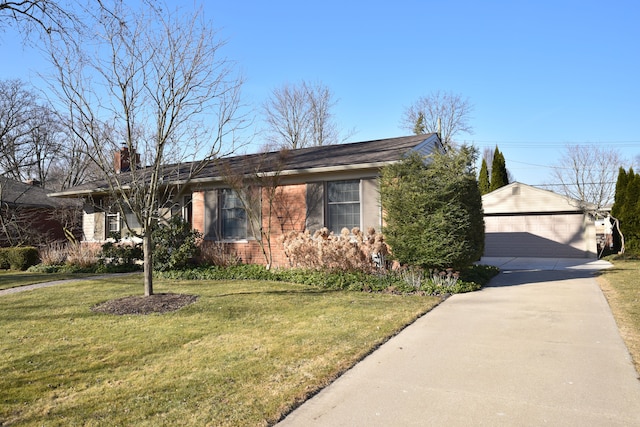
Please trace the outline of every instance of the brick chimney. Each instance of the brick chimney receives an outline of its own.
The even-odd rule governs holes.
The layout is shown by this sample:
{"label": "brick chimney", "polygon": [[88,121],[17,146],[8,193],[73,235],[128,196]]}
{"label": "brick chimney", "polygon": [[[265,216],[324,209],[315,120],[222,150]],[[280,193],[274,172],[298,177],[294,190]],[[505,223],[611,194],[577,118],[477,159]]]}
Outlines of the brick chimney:
{"label": "brick chimney", "polygon": [[[128,172],[133,168],[140,168],[140,157],[138,153],[136,153],[135,149],[130,153],[127,146],[123,145],[120,150],[115,152],[114,159],[115,173]],[[133,165],[131,164],[131,160],[132,154],[134,161]]]}

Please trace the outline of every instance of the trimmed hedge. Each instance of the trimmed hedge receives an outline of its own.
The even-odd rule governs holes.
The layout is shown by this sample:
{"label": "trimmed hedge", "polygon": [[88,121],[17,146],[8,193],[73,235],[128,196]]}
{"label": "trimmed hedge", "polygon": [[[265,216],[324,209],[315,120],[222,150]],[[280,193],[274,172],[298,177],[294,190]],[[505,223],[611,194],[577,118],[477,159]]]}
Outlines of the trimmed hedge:
{"label": "trimmed hedge", "polygon": [[39,253],[37,248],[33,247],[12,247],[10,248],[0,248],[0,269],[4,269],[19,270],[23,271],[39,263]]}

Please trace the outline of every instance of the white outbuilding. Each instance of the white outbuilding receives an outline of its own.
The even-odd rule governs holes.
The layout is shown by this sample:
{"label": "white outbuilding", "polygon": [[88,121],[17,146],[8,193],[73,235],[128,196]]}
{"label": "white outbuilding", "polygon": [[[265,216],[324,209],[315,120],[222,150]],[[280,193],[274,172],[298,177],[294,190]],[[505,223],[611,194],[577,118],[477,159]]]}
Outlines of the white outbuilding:
{"label": "white outbuilding", "polygon": [[594,218],[582,207],[580,202],[556,193],[520,183],[514,182],[482,196],[485,225],[485,257],[537,257],[560,258],[597,258],[597,252],[595,224]]}

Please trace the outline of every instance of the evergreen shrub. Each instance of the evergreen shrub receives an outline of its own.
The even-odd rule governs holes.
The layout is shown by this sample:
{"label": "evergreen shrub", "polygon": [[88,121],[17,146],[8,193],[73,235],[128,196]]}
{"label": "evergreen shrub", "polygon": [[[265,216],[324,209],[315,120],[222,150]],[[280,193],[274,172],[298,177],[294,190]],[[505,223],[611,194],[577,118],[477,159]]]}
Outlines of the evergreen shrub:
{"label": "evergreen shrub", "polygon": [[18,270],[23,271],[34,265],[38,264],[39,260],[39,256],[38,249],[34,247],[12,247],[8,248],[0,248],[0,268],[5,269]]}

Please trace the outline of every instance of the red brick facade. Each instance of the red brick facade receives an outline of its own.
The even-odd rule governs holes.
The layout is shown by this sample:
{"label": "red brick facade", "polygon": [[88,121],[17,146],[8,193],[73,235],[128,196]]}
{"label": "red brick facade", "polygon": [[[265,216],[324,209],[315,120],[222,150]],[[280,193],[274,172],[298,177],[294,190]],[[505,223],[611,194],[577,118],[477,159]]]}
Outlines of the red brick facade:
{"label": "red brick facade", "polygon": [[[273,267],[288,266],[288,261],[284,253],[282,241],[282,236],[290,231],[304,231],[306,219],[306,184],[282,185],[276,189],[274,196],[270,197],[268,188],[262,189],[262,226],[263,234],[261,238],[266,250],[267,240],[270,240]],[[252,264],[267,264],[260,243],[256,240],[256,236],[252,236],[245,242],[231,242],[225,243],[225,249],[239,257],[243,263]],[[205,196],[203,191],[193,193],[192,197],[193,211],[193,228],[206,235],[205,224]],[[205,239],[202,245],[209,245],[215,243]],[[269,198],[273,198],[273,203],[269,203]]]}

